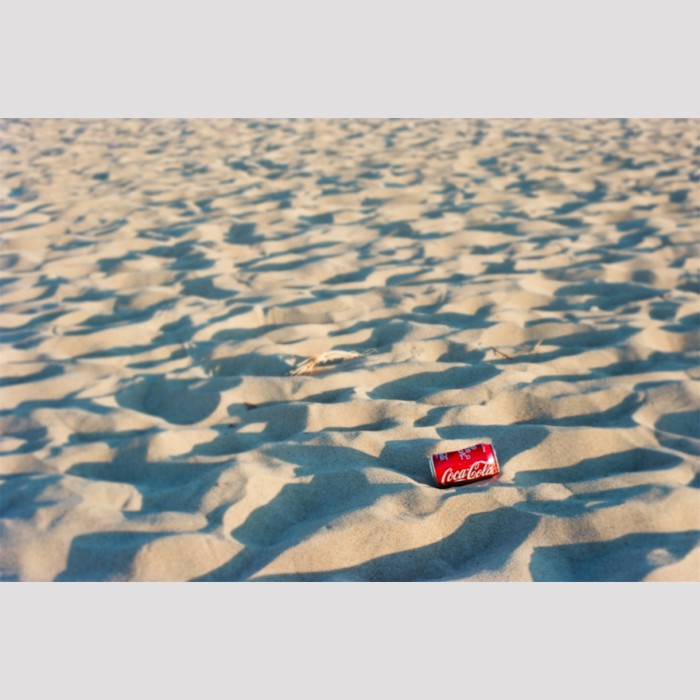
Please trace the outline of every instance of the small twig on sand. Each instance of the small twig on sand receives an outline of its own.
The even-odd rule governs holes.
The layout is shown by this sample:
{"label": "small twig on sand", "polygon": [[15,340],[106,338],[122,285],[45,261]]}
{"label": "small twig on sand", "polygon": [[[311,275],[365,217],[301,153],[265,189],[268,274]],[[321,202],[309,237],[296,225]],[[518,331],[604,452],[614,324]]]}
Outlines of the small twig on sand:
{"label": "small twig on sand", "polygon": [[290,375],[303,375],[312,374],[317,371],[317,366],[332,362],[337,362],[354,359],[362,356],[362,354],[354,351],[328,351],[313,356],[302,362],[294,369],[289,372]]}
{"label": "small twig on sand", "polygon": [[[543,341],[541,338],[529,351],[522,346],[517,347],[515,350],[515,355],[527,354],[531,354],[536,353]],[[516,357],[494,347],[489,348],[495,353],[506,359],[513,361]]]}
{"label": "small twig on sand", "polygon": [[505,353],[493,347],[490,349],[497,354],[509,360],[513,360],[514,359],[512,356]]}
{"label": "small twig on sand", "polygon": [[543,341],[543,339],[540,339],[536,344],[529,352],[529,354],[531,354],[536,353]]}

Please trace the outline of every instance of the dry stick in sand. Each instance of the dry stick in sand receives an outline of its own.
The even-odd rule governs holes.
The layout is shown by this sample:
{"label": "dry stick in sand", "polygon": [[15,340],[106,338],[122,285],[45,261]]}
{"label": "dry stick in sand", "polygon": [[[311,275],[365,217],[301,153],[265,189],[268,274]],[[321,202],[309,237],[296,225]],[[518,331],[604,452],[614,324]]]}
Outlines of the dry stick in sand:
{"label": "dry stick in sand", "polygon": [[[543,341],[543,339],[539,339],[533,347],[526,351],[526,349],[522,346],[517,349],[518,354],[519,353],[523,353],[530,354],[536,353]],[[528,343],[530,342],[532,341],[528,341]]]}
{"label": "dry stick in sand", "polygon": [[497,349],[492,347],[492,351],[501,356],[507,359],[511,360],[515,359],[513,357]]}
{"label": "dry stick in sand", "polygon": [[[497,354],[509,360],[513,360],[516,358],[494,347],[490,349]],[[535,353],[538,349],[543,341],[541,338],[535,345],[535,346],[528,351],[528,355],[529,354]],[[525,350],[518,347],[517,353],[523,352]]]}
{"label": "dry stick in sand", "polygon": [[362,354],[354,351],[328,351],[313,356],[304,361],[288,374],[292,375],[300,375],[311,374],[315,372],[317,367],[326,363],[354,359],[362,356]]}

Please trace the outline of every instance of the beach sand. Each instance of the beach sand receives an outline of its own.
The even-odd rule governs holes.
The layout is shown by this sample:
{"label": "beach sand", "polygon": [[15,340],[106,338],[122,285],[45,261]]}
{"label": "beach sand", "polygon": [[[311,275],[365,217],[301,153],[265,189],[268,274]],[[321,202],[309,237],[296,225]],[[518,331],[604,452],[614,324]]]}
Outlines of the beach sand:
{"label": "beach sand", "polygon": [[[700,120],[354,120],[8,120],[0,121],[0,477],[0,577],[10,581],[700,581],[700,158]],[[435,488],[427,456],[481,441],[493,443],[503,470],[497,478],[449,489]],[[360,354],[305,375],[290,373],[311,355],[342,350]]]}

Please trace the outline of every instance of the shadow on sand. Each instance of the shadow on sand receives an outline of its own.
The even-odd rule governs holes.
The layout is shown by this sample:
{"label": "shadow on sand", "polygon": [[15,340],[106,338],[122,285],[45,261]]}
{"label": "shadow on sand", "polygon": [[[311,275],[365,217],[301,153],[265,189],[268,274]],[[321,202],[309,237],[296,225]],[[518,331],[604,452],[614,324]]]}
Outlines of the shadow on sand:
{"label": "shadow on sand", "polygon": [[682,532],[656,533],[634,533],[610,541],[573,544],[535,548],[531,559],[530,570],[534,581],[560,582],[565,581],[630,582],[641,581],[653,571],[661,566],[672,564],[682,559],[700,544],[700,530]]}

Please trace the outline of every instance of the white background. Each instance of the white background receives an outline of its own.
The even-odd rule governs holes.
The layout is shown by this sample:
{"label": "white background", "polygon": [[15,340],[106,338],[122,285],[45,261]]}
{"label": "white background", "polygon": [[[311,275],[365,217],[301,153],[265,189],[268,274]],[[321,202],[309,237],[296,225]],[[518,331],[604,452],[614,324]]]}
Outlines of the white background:
{"label": "white background", "polygon": [[91,0],[3,2],[0,17],[0,115],[20,117],[502,117],[700,117],[700,92],[697,87],[700,4],[681,0],[486,0],[477,2],[438,0],[286,0],[250,0],[243,2],[123,0],[119,3]]}

